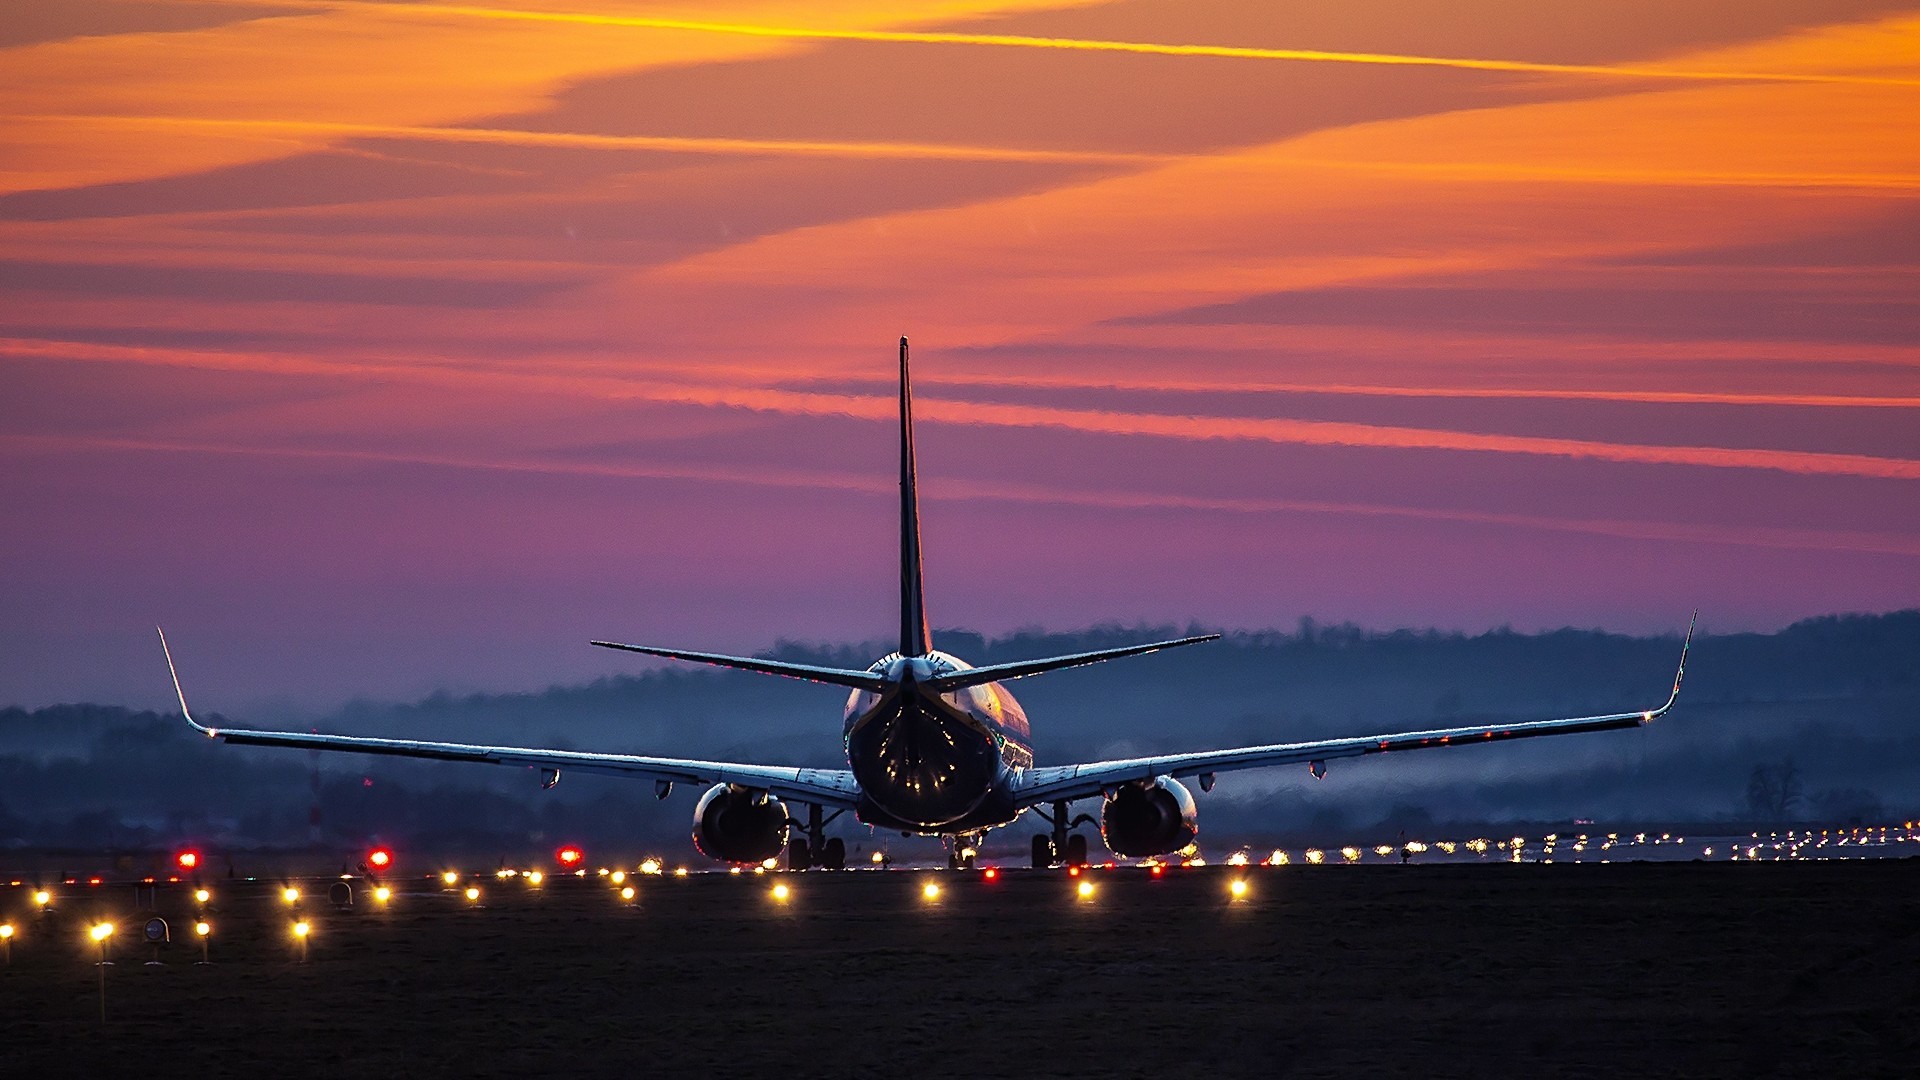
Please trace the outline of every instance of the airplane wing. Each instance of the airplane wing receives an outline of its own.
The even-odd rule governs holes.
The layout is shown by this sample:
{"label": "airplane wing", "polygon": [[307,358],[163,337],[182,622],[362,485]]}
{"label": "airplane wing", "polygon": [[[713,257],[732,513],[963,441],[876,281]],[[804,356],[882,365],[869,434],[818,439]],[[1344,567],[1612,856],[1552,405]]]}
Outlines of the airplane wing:
{"label": "airplane wing", "polygon": [[613,774],[685,784],[735,784],[766,791],[777,797],[838,808],[854,808],[860,792],[850,771],[795,768],[617,754],[567,751],[294,732],[248,730],[202,725],[191,716],[163,631],[160,636],[182,713],[190,726],[211,738],[239,745],[262,745]]}
{"label": "airplane wing", "polygon": [[1159,776],[1185,777],[1295,763],[1323,763],[1328,760],[1415,749],[1473,745],[1524,738],[1637,727],[1667,713],[1677,701],[1694,626],[1690,623],[1669,698],[1658,708],[1597,716],[1405,732],[1370,736],[1155,756],[1027,770],[1014,792],[1021,807],[1059,800],[1072,800],[1100,795],[1126,782],[1146,780]]}

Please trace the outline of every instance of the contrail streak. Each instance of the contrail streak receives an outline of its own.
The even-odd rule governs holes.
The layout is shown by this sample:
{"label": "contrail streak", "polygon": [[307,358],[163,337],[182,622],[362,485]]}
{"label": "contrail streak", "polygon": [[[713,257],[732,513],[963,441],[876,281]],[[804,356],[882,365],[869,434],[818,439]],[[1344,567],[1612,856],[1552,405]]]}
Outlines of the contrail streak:
{"label": "contrail streak", "polygon": [[[25,114],[0,117],[0,122],[135,128],[183,128],[225,133],[249,133],[278,140],[310,136],[337,138],[385,138],[473,144],[751,156],[769,155],[885,159],[951,160],[1104,165],[1160,165],[1188,159],[1191,155],[1122,151],[1070,150],[929,143],[629,135],[432,125],[407,125],[266,118],[232,118],[139,114]],[[1900,192],[1920,191],[1920,176],[1896,173],[1827,173],[1568,168],[1461,162],[1440,165],[1406,162],[1297,158],[1276,154],[1274,163],[1310,168],[1369,173],[1408,174],[1439,179],[1504,182],[1525,181],[1661,186],[1856,188]]]}
{"label": "contrail streak", "polygon": [[[922,496],[937,501],[994,501],[1107,510],[1170,509],[1257,515],[1294,513],[1411,519],[1603,536],[1622,539],[1797,550],[1840,551],[1920,558],[1920,541],[1896,535],[1844,530],[1816,530],[1758,526],[1707,526],[1673,522],[1569,518],[1445,508],[1254,497],[1229,498],[1155,492],[1070,490],[958,478],[927,487]],[[47,435],[0,435],[0,445],[28,451],[67,451],[162,453],[347,461],[480,471],[587,477],[724,483],[776,488],[854,491],[870,495],[888,495],[895,489],[872,476],[772,468],[741,469],[722,466],[627,464],[557,460],[511,460],[342,448],[283,447],[108,437]]]}
{"label": "contrail streak", "polygon": [[[1501,453],[1630,464],[1742,469],[1894,480],[1920,480],[1920,460],[1835,452],[1627,443],[1322,420],[1176,415],[929,399],[921,412],[930,421],[1018,429],[1049,428],[1096,435],[1147,436],[1190,441],[1243,441],[1284,445]],[[878,420],[893,415],[887,397],[689,383],[670,384],[607,376],[480,371],[456,366],[430,366],[388,361],[329,361],[283,355],[263,356],[207,350],[175,350],[62,342],[0,342],[0,352],[100,362],[124,362],[334,378],[371,377],[422,384],[468,386],[485,383],[532,392],[791,415]]]}
{"label": "contrail streak", "polygon": [[[1008,34],[783,26],[576,12],[538,11],[457,4],[397,4],[355,0],[276,0],[274,6],[326,10],[369,10],[421,18],[478,18],[721,34],[805,41],[848,41],[1084,51],[1184,57],[1447,68],[1494,72],[1687,81],[1803,83],[1911,87],[1920,86],[1920,79],[1884,76],[1752,71],[1720,71],[1674,68],[1644,64],[1578,64],[1366,52],[1106,40]],[[242,0],[200,0],[226,4]]]}
{"label": "contrail streak", "polygon": [[621,135],[451,126],[400,125],[304,120],[226,118],[149,115],[44,114],[7,116],[4,121],[153,129],[169,127],[258,134],[266,137],[318,136],[412,139],[447,142],[610,150],[639,150],[732,155],[781,155],[1088,164],[1162,163],[1176,159],[1169,155],[1118,152],[1061,150],[923,143],[725,138],[718,137]]}
{"label": "contrail streak", "polygon": [[1920,408],[1920,396],[1895,396],[1788,393],[1473,387],[1201,381],[1115,378],[1096,381],[1058,376],[928,374],[917,376],[916,381],[934,385],[1079,390],[1108,390],[1180,393],[1281,394],[1403,398],[1521,400],[1557,400],[1655,404],[1861,408]]}

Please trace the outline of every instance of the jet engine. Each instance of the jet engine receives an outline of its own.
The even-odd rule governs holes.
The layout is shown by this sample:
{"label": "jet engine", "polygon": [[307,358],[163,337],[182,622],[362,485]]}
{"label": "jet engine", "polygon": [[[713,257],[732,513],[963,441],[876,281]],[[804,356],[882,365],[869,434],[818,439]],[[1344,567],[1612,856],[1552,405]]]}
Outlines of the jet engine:
{"label": "jet engine", "polygon": [[1107,847],[1116,854],[1129,857],[1143,857],[1179,851],[1192,843],[1197,834],[1197,810],[1194,799],[1186,787],[1170,777],[1160,776],[1151,780],[1124,784],[1105,799],[1101,814],[1101,833]]}
{"label": "jet engine", "polygon": [[765,792],[734,785],[718,784],[704,794],[695,808],[692,838],[697,848],[710,858],[731,863],[758,863],[779,856],[787,843],[789,815],[784,803]]}

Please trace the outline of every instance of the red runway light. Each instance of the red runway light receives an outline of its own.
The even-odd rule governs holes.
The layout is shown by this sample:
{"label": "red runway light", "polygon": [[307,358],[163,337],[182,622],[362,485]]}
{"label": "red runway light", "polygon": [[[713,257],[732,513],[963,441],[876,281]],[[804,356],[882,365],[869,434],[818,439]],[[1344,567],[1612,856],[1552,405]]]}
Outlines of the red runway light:
{"label": "red runway light", "polygon": [[584,853],[580,848],[570,845],[561,847],[556,853],[556,859],[562,865],[570,869],[579,866],[584,860]]}
{"label": "red runway light", "polygon": [[1151,867],[1150,873],[1154,877],[1161,877],[1164,873],[1164,865],[1156,864]]}
{"label": "red runway light", "polygon": [[393,860],[393,854],[386,848],[376,848],[368,853],[367,862],[370,867],[383,870],[389,867]]}
{"label": "red runway light", "polygon": [[983,875],[986,880],[995,880],[997,877],[997,868],[990,867],[985,869]]}
{"label": "red runway light", "polygon": [[199,852],[191,850],[185,850],[178,853],[176,857],[176,863],[181,869],[191,870],[196,868],[200,859]]}
{"label": "red runway light", "polygon": [[1082,869],[1076,865],[1068,868],[1069,877],[1079,877]]}

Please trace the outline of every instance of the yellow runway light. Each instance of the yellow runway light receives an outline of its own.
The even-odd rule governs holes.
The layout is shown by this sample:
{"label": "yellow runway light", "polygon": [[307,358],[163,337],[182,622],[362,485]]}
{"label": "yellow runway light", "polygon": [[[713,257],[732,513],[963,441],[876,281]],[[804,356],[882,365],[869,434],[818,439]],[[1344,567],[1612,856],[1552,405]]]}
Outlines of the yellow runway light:
{"label": "yellow runway light", "polygon": [[1090,880],[1082,879],[1079,883],[1076,891],[1079,898],[1083,900],[1089,899],[1093,896],[1095,889],[1093,882]]}
{"label": "yellow runway light", "polygon": [[391,899],[391,888],[384,886],[378,886],[374,891],[374,897],[377,902],[386,903]]}
{"label": "yellow runway light", "polygon": [[941,888],[938,883],[930,882],[923,887],[922,892],[923,897],[930,902],[938,899],[941,893]]}
{"label": "yellow runway light", "polygon": [[14,936],[15,930],[11,924],[0,924],[0,940],[10,939]]}
{"label": "yellow runway light", "polygon": [[92,939],[97,942],[103,942],[114,933],[114,923],[99,923],[91,927],[89,933]]}
{"label": "yellow runway light", "polygon": [[200,904],[205,904],[209,902],[211,898],[211,891],[205,888],[195,889],[194,896],[195,901]]}
{"label": "yellow runway light", "polygon": [[662,863],[657,859],[653,858],[649,858],[642,862],[639,869],[641,873],[649,875],[657,875],[661,873],[662,869]]}
{"label": "yellow runway light", "polygon": [[478,887],[470,886],[465,891],[465,898],[469,901],[476,901],[481,897],[481,892]]}
{"label": "yellow runway light", "polygon": [[791,895],[789,887],[786,884],[782,883],[774,886],[771,891],[771,896],[776,902],[783,903],[787,902]]}
{"label": "yellow runway light", "polygon": [[1245,879],[1236,878],[1232,880],[1229,889],[1232,898],[1237,901],[1244,899],[1248,892],[1248,885]]}
{"label": "yellow runway light", "polygon": [[616,885],[624,884],[627,874],[623,871],[614,871],[610,876],[611,882]]}
{"label": "yellow runway light", "polygon": [[300,893],[297,888],[289,886],[282,891],[282,897],[284,901],[289,904],[296,903],[300,898]]}
{"label": "yellow runway light", "polygon": [[46,890],[37,890],[33,895],[34,904],[44,908],[50,903],[51,897],[51,893]]}
{"label": "yellow runway light", "polygon": [[444,884],[450,887],[456,885],[459,879],[459,874],[455,871],[450,870],[443,873],[441,877]]}
{"label": "yellow runway light", "polygon": [[626,886],[621,889],[619,894],[622,899],[628,901],[632,901],[635,895],[635,889],[631,886]]}
{"label": "yellow runway light", "polygon": [[531,871],[526,875],[526,879],[529,884],[534,886],[538,886],[542,884],[544,880],[544,875],[541,871]]}
{"label": "yellow runway light", "polygon": [[203,938],[209,936],[211,932],[211,924],[205,921],[197,921],[194,927],[196,935]]}

